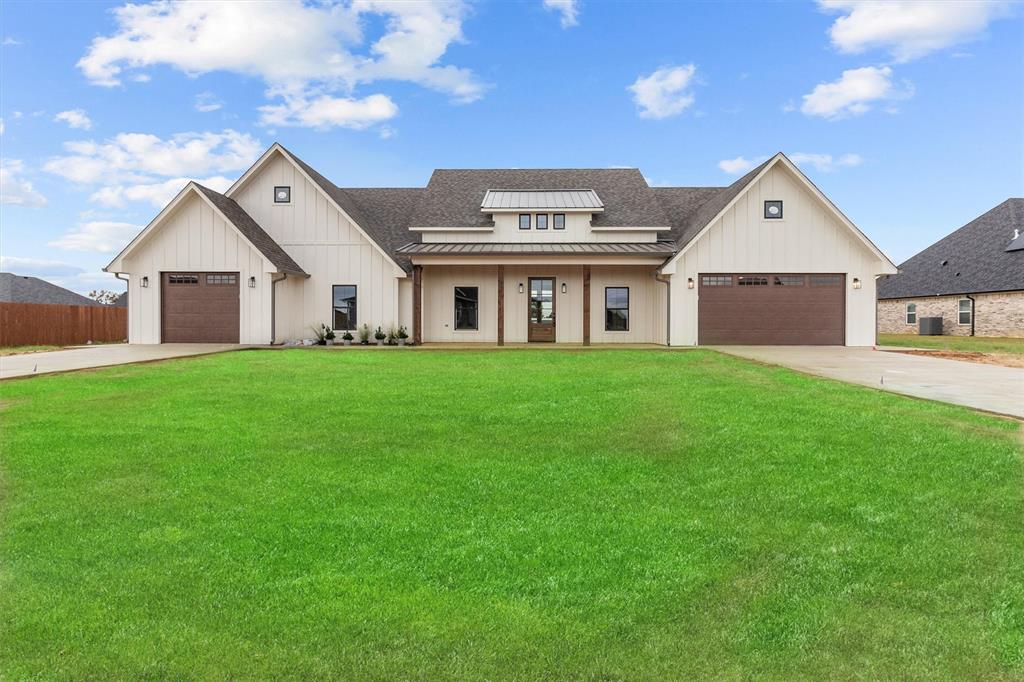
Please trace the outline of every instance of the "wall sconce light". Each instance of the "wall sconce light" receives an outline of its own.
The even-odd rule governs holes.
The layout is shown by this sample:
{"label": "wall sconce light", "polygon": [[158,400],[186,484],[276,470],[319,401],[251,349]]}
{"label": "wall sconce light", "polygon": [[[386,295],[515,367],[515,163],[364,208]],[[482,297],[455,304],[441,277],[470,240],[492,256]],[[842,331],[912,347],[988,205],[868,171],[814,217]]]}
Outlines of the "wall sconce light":
{"label": "wall sconce light", "polygon": [[522,282],[518,283],[518,291],[521,295],[524,291],[524,286]]}
{"label": "wall sconce light", "polygon": [[255,288],[256,286],[256,280],[255,276],[250,276],[248,282],[249,289],[250,288]]}
{"label": "wall sconce light", "polygon": [[693,289],[695,285],[694,281],[695,280],[691,277],[687,279],[687,288],[689,289]]}
{"label": "wall sconce light", "polygon": [[852,283],[852,288],[855,289],[860,289],[861,287],[861,280],[858,278],[853,278]]}
{"label": "wall sconce light", "polygon": [[140,287],[143,288],[147,288],[149,285],[149,280],[148,276],[143,276],[140,281]]}
{"label": "wall sconce light", "polygon": [[567,284],[563,282],[561,285],[561,293],[565,294],[566,292],[567,294]]}

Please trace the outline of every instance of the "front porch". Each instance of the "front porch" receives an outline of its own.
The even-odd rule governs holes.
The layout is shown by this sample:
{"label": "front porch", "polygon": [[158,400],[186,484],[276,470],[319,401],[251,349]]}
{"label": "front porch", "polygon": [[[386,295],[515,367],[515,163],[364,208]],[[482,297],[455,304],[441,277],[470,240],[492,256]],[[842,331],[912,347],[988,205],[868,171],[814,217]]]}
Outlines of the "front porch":
{"label": "front porch", "polygon": [[497,345],[558,343],[585,346],[593,344],[667,344],[667,283],[656,278],[656,264],[604,264],[555,262],[466,264],[415,262],[413,277],[413,338],[416,343]]}

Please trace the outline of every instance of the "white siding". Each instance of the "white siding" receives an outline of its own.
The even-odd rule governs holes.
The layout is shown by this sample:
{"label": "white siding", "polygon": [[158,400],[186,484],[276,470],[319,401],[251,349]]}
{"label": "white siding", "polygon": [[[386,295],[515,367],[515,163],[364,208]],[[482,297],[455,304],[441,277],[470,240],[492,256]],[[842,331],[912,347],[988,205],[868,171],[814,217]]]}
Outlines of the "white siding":
{"label": "white siding", "polygon": [[[207,271],[238,272],[240,276],[240,343],[265,344],[270,342],[270,264],[253,248],[202,199],[194,194],[183,200],[158,228],[125,259],[124,271],[130,273],[129,318],[129,343],[161,343],[161,273],[175,271]],[[250,275],[257,278],[256,288],[247,287]],[[149,286],[144,288],[139,285],[143,277],[148,277]]]}
{"label": "white siding", "polygon": [[623,231],[609,232],[592,230],[590,224],[592,213],[566,213],[566,228],[562,230],[553,230],[553,213],[548,213],[548,230],[535,230],[536,216],[532,214],[530,230],[519,230],[519,213],[498,213],[493,215],[495,225],[492,232],[464,231],[422,232],[423,241],[444,243],[485,242],[510,243],[531,242],[549,243],[568,242],[608,242],[619,243],[642,242],[656,242],[658,233],[654,231]]}
{"label": "white siding", "polygon": [[[873,345],[875,332],[875,276],[888,267],[835,217],[827,206],[811,193],[789,169],[778,163],[739,199],[678,261],[672,278],[672,345],[695,345],[697,341],[697,304],[698,288],[688,289],[685,282],[703,273],[846,273],[846,345]],[[784,220],[763,220],[763,201],[777,199],[784,201]],[[853,278],[861,279],[862,289],[852,289]]]}
{"label": "white siding", "polygon": [[[333,324],[332,285],[357,285],[357,323],[385,329],[402,324],[411,327],[411,287],[406,289],[410,309],[402,318],[398,283],[404,278],[404,273],[372,243],[284,156],[276,154],[232,196],[292,257],[311,277],[304,280],[291,277],[277,285],[276,340],[281,342],[311,337],[313,325]],[[279,185],[291,186],[292,202],[286,205],[273,204],[273,187]]]}

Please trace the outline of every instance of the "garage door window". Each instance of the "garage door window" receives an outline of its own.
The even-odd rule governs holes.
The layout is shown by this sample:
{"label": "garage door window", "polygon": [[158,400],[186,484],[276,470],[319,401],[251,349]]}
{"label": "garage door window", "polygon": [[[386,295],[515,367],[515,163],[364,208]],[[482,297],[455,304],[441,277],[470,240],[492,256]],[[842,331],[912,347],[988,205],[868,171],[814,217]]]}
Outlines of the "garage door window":
{"label": "garage door window", "polygon": [[629,291],[628,287],[606,287],[606,331],[629,331]]}
{"label": "garage door window", "polygon": [[707,276],[702,276],[701,284],[706,287],[715,286],[732,286],[732,276],[728,275],[719,275]]}
{"label": "garage door window", "polygon": [[760,276],[739,276],[737,279],[737,284],[741,286],[768,286],[768,278]]}
{"label": "garage door window", "polygon": [[357,287],[353,285],[334,285],[333,290],[333,325],[335,330],[355,330],[357,326]]}
{"label": "garage door window", "polygon": [[199,279],[198,275],[192,274],[172,274],[168,276],[168,285],[196,285],[199,283]]}
{"label": "garage door window", "polygon": [[810,279],[812,286],[840,286],[842,283],[842,275],[812,275]]}
{"label": "garage door window", "polygon": [[916,303],[910,303],[906,305],[906,324],[916,324],[917,320],[916,311]]}
{"label": "garage door window", "polygon": [[804,276],[797,276],[782,275],[773,277],[775,286],[804,286]]}
{"label": "garage door window", "polygon": [[232,285],[236,284],[236,275],[232,274],[206,274],[206,285]]}

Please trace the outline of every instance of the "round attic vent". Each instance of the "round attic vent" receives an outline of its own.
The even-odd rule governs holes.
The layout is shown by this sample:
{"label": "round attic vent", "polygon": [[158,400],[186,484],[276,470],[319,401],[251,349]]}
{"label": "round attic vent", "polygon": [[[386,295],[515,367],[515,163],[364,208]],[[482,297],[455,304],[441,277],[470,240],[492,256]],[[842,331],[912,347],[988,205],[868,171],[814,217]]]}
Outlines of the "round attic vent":
{"label": "round attic vent", "polygon": [[946,260],[942,260],[940,263],[941,266],[944,266],[948,264],[948,261]]}

